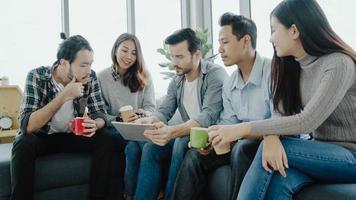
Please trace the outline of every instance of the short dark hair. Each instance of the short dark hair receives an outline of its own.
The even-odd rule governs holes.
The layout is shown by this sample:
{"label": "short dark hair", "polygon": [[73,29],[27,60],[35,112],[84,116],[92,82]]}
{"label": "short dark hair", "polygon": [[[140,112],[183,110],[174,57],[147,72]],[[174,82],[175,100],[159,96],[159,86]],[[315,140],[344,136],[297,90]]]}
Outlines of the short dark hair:
{"label": "short dark hair", "polygon": [[60,45],[57,52],[57,59],[56,63],[59,63],[60,59],[64,59],[69,61],[69,63],[73,63],[76,57],[77,52],[84,49],[92,52],[93,51],[89,43],[85,38],[80,35],[74,35],[64,40]]}
{"label": "short dark hair", "polygon": [[252,20],[241,15],[238,15],[228,12],[222,15],[219,20],[219,25],[222,26],[231,25],[232,29],[232,33],[240,40],[243,36],[248,35],[251,37],[252,48],[256,49],[257,37],[257,29],[256,25]]}
{"label": "short dark hair", "polygon": [[195,53],[198,49],[201,49],[202,42],[201,41],[197,36],[195,32],[190,28],[184,28],[174,32],[174,33],[168,36],[165,40],[165,44],[172,45],[179,43],[183,41],[187,40],[188,44],[188,49],[191,54]]}

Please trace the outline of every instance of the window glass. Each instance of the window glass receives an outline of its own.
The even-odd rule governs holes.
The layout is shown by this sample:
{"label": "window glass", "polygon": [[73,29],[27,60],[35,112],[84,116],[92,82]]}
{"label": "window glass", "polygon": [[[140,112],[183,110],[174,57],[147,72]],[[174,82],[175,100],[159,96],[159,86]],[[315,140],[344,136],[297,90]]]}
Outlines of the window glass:
{"label": "window glass", "polygon": [[180,0],[155,0],[155,5],[159,5],[159,11],[153,9],[151,1],[143,0],[136,0],[135,3],[136,29],[136,34],[141,43],[143,54],[147,67],[150,72],[153,79],[156,95],[157,99],[158,98],[165,94],[170,80],[171,79],[163,80],[164,75],[159,72],[170,71],[159,66],[159,63],[167,62],[164,56],[158,53],[157,49],[163,47],[164,39],[176,30],[181,29],[181,17]]}
{"label": "window glass", "polygon": [[61,15],[61,4],[60,0],[49,1],[45,0],[28,1],[13,0],[9,1],[1,1],[0,6],[1,15],[0,20],[1,33],[0,42],[1,46],[0,51],[0,77],[7,76],[11,85],[18,85],[23,89],[25,82],[26,76],[29,70],[37,67],[51,65],[55,61],[57,48],[60,41]]}
{"label": "window glass", "polygon": [[271,0],[267,1],[261,0],[251,0],[251,13],[252,21],[253,19],[256,24],[257,28],[257,51],[263,56],[267,57],[272,58],[273,54],[273,48],[270,42],[269,41],[271,32],[270,25],[270,14],[271,12],[281,0]]}
{"label": "window glass", "polygon": [[76,1],[69,1],[69,11],[70,31],[70,35],[81,35],[87,39],[93,48],[94,54],[94,58],[93,69],[98,72],[110,66],[111,64],[111,49],[117,37],[121,34],[127,31],[126,2],[126,0],[106,0],[105,3],[98,1],[74,0]]}
{"label": "window glass", "polygon": [[[220,27],[219,24],[219,19],[221,15],[227,12],[231,12],[235,14],[239,14],[239,0],[226,0],[222,1],[224,2],[223,4],[221,0],[212,0],[212,17],[213,37],[213,52],[214,54],[218,53],[219,44],[218,40]],[[214,62],[224,67],[224,63],[222,61],[220,56],[217,56],[217,57]],[[225,68],[229,74],[237,68],[233,67],[228,67],[230,68]]]}
{"label": "window glass", "polygon": [[[351,19],[355,19],[356,15],[354,9],[356,6],[356,1],[352,0],[345,0],[341,1],[335,0],[318,0],[317,2],[319,3],[326,15],[332,27],[337,34],[349,45],[354,49],[356,48],[356,27],[353,23]],[[255,22],[258,30],[257,49],[262,55],[269,57],[273,57],[273,49],[271,43],[269,42],[270,34],[270,21],[269,16],[271,12],[281,0],[271,0],[267,1],[261,0],[251,0],[251,6],[252,18]]]}

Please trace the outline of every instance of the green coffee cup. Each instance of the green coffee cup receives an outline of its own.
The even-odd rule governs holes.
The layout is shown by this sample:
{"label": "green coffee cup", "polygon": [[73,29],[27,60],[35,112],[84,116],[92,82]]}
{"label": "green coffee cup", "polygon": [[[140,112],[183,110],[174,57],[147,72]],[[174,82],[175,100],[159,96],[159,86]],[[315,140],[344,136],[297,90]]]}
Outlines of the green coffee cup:
{"label": "green coffee cup", "polygon": [[203,148],[207,147],[209,143],[208,142],[208,129],[206,128],[196,127],[192,127],[190,131],[190,143],[191,147],[198,148]]}

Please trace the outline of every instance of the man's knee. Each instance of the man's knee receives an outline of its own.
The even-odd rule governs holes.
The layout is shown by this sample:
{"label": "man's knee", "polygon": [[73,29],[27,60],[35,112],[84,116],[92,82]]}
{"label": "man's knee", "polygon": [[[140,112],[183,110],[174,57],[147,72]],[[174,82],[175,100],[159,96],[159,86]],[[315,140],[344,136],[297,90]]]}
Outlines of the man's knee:
{"label": "man's knee", "polygon": [[182,160],[184,156],[184,155],[189,148],[188,147],[189,138],[187,135],[186,137],[176,138],[174,142],[173,151],[172,156],[176,157],[177,156],[181,157]]}
{"label": "man's knee", "polygon": [[35,150],[36,147],[39,141],[37,136],[33,135],[23,134],[21,134],[17,136],[16,137],[13,144],[12,153],[13,154],[20,151],[25,153],[29,153]]}
{"label": "man's knee", "polygon": [[168,148],[165,146],[161,146],[151,143],[146,143],[143,147],[142,149],[141,162],[146,160],[149,161],[160,161],[164,159],[164,155],[163,157],[161,151],[164,151],[164,148]]}
{"label": "man's knee", "polygon": [[200,165],[200,153],[196,150],[194,149],[190,149],[186,154],[184,158],[183,162],[181,166],[181,168],[194,168],[196,166]]}
{"label": "man's knee", "polygon": [[112,149],[113,151],[116,141],[115,143],[115,138],[113,134],[112,134],[110,129],[106,128],[102,128],[94,135],[95,143],[100,146],[108,149]]}
{"label": "man's knee", "polygon": [[240,140],[233,146],[232,153],[232,160],[235,161],[241,159],[253,159],[259,146],[260,142],[261,141],[244,139],[245,140]]}

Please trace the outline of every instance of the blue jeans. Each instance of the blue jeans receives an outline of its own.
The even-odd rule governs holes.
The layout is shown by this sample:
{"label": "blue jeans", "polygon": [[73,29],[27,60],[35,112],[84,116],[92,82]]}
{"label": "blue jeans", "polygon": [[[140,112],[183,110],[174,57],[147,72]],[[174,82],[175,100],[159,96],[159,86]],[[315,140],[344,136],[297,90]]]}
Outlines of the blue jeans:
{"label": "blue jeans", "polygon": [[176,138],[174,143],[172,157],[170,166],[169,170],[169,174],[167,182],[165,189],[165,200],[170,200],[177,175],[182,162],[184,158],[185,154],[188,150],[188,148],[189,136],[184,136],[186,137]]}
{"label": "blue jeans", "polygon": [[124,192],[125,196],[134,196],[134,195],[136,188],[137,178],[140,165],[141,155],[142,150],[143,148],[147,143],[145,142],[129,141],[126,146],[125,150],[126,162],[124,177]]}
{"label": "blue jeans", "polygon": [[356,183],[356,153],[341,146],[325,142],[310,140],[304,140],[297,138],[286,137],[281,140],[288,158],[289,169],[286,169],[287,177],[285,178],[280,175],[278,171],[274,171],[270,173],[264,170],[262,166],[262,142],[259,148],[253,162],[244,179],[237,198],[239,200],[247,200],[270,199],[279,200],[292,199],[294,194],[301,190],[304,187],[311,184],[315,181],[327,183]]}
{"label": "blue jeans", "polygon": [[156,200],[161,185],[163,185],[161,181],[162,179],[162,167],[163,161],[167,159],[172,156],[169,172],[168,179],[166,186],[165,193],[165,199],[168,199],[171,194],[179,168],[183,160],[185,152],[188,150],[187,144],[189,140],[189,137],[182,137],[171,141],[166,145],[162,147],[151,143],[147,143],[142,150],[142,154],[138,178],[136,191],[134,197],[135,200]]}
{"label": "blue jeans", "polygon": [[134,200],[155,200],[162,184],[161,182],[162,178],[163,165],[163,161],[170,157],[172,152],[172,148],[174,143],[174,139],[164,146],[160,146],[152,143],[147,143],[143,146],[142,151],[141,159],[137,181],[136,192],[135,190]]}

